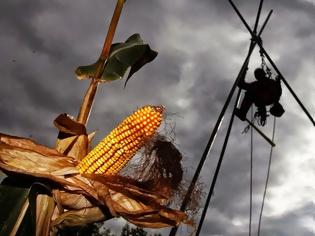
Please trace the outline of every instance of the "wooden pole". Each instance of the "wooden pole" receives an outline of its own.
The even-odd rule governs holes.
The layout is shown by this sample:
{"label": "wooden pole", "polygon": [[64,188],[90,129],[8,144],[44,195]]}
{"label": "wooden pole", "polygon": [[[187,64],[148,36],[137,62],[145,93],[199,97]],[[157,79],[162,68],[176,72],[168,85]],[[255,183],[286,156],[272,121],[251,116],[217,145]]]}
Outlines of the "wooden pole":
{"label": "wooden pole", "polygon": [[250,126],[256,130],[272,147],[275,147],[275,143],[268,138],[260,129],[259,131],[259,128],[254,125],[250,120],[246,118],[246,120]]}

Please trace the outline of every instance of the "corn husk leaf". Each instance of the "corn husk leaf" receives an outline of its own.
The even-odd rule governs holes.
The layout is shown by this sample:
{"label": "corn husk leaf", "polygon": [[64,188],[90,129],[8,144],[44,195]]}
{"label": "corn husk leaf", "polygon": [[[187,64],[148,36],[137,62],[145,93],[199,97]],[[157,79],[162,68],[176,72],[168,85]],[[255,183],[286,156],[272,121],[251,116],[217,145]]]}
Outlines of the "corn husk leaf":
{"label": "corn husk leaf", "polygon": [[74,135],[85,135],[87,134],[86,130],[85,125],[82,124],[76,121],[71,117],[65,113],[60,115],[54,120],[54,124],[59,130],[61,132]]}
{"label": "corn husk leaf", "polygon": [[36,152],[47,155],[59,155],[60,153],[54,149],[49,148],[45,146],[37,144],[37,143],[30,139],[14,136],[9,135],[0,133],[0,142],[10,145],[14,147],[20,147],[24,149],[35,150],[36,150]]}
{"label": "corn husk leaf", "polygon": [[[87,154],[89,143],[89,138],[87,134],[86,129],[84,125],[74,120],[75,119],[66,114],[60,114],[54,121],[54,125],[58,128],[59,132],[56,145],[56,150],[64,155],[72,157],[81,160]],[[91,139],[94,137],[90,137],[90,141]]]}
{"label": "corn husk leaf", "polygon": [[71,193],[61,190],[55,189],[53,192],[53,196],[57,204],[59,204],[58,206],[60,210],[61,211],[62,211],[66,208],[67,209],[77,210],[85,208],[89,208],[93,206],[93,205],[87,198],[87,197],[82,194]]}
{"label": "corn husk leaf", "polygon": [[[58,222],[62,222],[63,226],[69,226],[88,223],[91,219],[83,213],[87,209],[91,209],[90,205],[108,209],[109,214],[105,216],[92,211],[94,219],[107,219],[113,216],[121,216],[140,227],[149,227],[156,228],[176,225],[182,222],[186,222],[186,215],[182,212],[170,209],[166,207],[167,197],[159,194],[156,192],[147,190],[139,183],[130,179],[121,177],[108,177],[92,175],[92,176],[81,176],[76,169],[77,160],[36,143],[30,140],[20,139],[13,137],[14,143],[9,136],[0,134],[0,153],[0,168],[9,174],[15,173],[27,175],[39,178],[49,179],[62,186],[61,190],[66,191],[69,195],[59,198],[58,205],[65,210],[55,217],[54,226]],[[69,202],[69,199],[74,198],[79,202],[81,197],[83,202],[89,199],[89,203],[79,210],[75,202]],[[74,220],[76,215],[79,220]],[[69,209],[75,209],[68,213]],[[27,144],[25,149],[23,143]]]}
{"label": "corn husk leaf", "polygon": [[51,218],[55,208],[55,203],[54,199],[50,196],[42,194],[39,194],[36,198],[36,236],[40,236],[49,235]]}
{"label": "corn husk leaf", "polygon": [[[89,208],[85,208],[78,210],[72,210],[65,212],[62,214],[51,223],[52,226],[55,227],[61,228],[68,227],[80,226],[85,225],[91,223],[98,222],[106,220],[104,213],[103,213],[99,207],[91,207]],[[107,219],[111,219],[111,216],[110,218]]]}

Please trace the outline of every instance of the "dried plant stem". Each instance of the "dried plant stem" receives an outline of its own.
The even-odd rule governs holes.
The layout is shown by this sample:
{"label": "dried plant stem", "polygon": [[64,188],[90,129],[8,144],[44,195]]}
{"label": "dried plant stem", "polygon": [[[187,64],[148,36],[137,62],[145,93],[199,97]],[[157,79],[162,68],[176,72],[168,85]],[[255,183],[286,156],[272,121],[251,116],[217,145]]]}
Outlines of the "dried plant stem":
{"label": "dried plant stem", "polygon": [[106,60],[109,54],[110,49],[113,39],[116,29],[121,13],[125,0],[117,0],[117,4],[112,17],[110,25],[108,31],[103,47],[102,52],[100,56],[101,59]]}
{"label": "dried plant stem", "polygon": [[121,13],[125,0],[117,0],[116,8],[115,8],[110,24],[103,47],[100,57],[101,62],[99,66],[93,79],[91,79],[91,82],[88,89],[87,90],[82,103],[80,109],[77,119],[77,121],[83,124],[86,124],[88,120],[93,103],[97,89],[99,83],[97,79],[100,77],[104,67],[105,62],[109,55],[110,49],[116,29]]}
{"label": "dried plant stem", "polygon": [[55,207],[55,202],[53,198],[53,197],[47,195],[41,194],[39,194],[36,199],[36,236],[48,236],[49,234],[51,217],[52,217]]}
{"label": "dried plant stem", "polygon": [[95,96],[97,90],[98,82],[98,81],[93,78],[86,92],[82,103],[80,109],[77,119],[77,121],[83,124],[86,124],[88,120]]}
{"label": "dried plant stem", "polygon": [[20,213],[12,230],[10,234],[10,236],[12,236],[16,235],[17,232],[21,224],[24,217],[29,206],[29,202],[27,198],[23,205],[21,209],[20,208]]}

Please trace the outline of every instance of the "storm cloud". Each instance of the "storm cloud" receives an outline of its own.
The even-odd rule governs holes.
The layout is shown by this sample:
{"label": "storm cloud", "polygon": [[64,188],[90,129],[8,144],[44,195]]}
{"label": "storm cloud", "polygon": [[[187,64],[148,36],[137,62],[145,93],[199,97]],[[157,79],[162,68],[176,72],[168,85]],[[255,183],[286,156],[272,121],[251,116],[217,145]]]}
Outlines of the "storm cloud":
{"label": "storm cloud", "polygon": [[[187,174],[192,176],[226,98],[246,55],[250,41],[250,35],[227,1],[183,0],[128,0],[125,4],[114,41],[121,42],[134,33],[140,33],[143,39],[159,52],[157,58],[134,75],[124,90],[122,80],[100,86],[89,121],[88,127],[89,131],[97,130],[97,140],[101,139],[125,116],[144,104],[162,104],[167,107],[167,119],[175,128],[176,143],[184,155],[183,164],[191,171]],[[91,1],[77,0],[67,1],[12,0],[0,2],[0,69],[1,73],[0,132],[32,138],[48,146],[54,146],[57,131],[51,122],[61,113],[77,115],[88,81],[75,80],[74,71],[77,66],[95,62],[100,52],[109,21],[116,3],[112,0],[95,0]],[[314,235],[315,208],[314,204],[315,136],[314,127],[283,84],[283,95],[281,100],[286,112],[277,122],[275,144],[270,179],[262,225],[262,235]],[[311,0],[274,1],[266,0],[262,13],[261,23],[271,8],[274,12],[262,36],[264,46],[296,93],[301,99],[311,114],[315,117],[315,13],[315,2]],[[249,176],[250,134],[241,134],[246,124],[236,118],[234,124],[215,190],[201,235],[248,235],[249,201]],[[253,233],[257,231],[257,225],[266,176],[270,146],[258,134],[254,133]],[[232,109],[230,105],[212,150],[201,173],[201,180],[209,187]],[[259,1],[235,0],[236,5],[253,26]],[[254,69],[260,65],[259,51],[255,50],[250,63],[246,80],[251,81]],[[269,118],[265,127],[259,127],[271,138],[273,118]],[[122,220],[112,220],[104,226],[118,228]],[[179,235],[188,235],[192,230],[182,226]],[[168,235],[168,230],[162,230],[163,235]]]}

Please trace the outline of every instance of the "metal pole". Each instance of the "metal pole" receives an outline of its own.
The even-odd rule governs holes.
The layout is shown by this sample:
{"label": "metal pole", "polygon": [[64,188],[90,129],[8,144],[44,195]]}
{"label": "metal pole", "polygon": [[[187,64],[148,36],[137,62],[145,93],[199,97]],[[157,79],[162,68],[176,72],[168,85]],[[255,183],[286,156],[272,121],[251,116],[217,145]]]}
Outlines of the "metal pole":
{"label": "metal pole", "polygon": [[273,147],[275,146],[275,143],[269,139],[266,135],[253,124],[250,120],[246,118],[246,120],[250,126],[254,128],[269,144]]}
{"label": "metal pole", "polygon": [[[241,91],[239,88],[235,103],[232,115],[229,124],[228,128],[223,145],[219,159],[214,175],[211,185],[202,214],[199,223],[196,233],[196,236],[200,234],[203,223],[208,209],[217,179],[221,166],[225,152],[230,135],[234,119],[235,112],[234,114],[234,112],[237,106],[239,99]],[[256,19],[256,23],[258,24],[258,18],[260,14],[261,5],[260,4],[260,8],[258,11]],[[250,53],[252,48],[253,50],[254,48],[254,43],[252,40],[249,51]],[[268,15],[266,20],[269,20],[270,14],[271,16],[272,10]],[[255,31],[257,30],[257,26],[255,23]],[[261,34],[263,28],[262,28],[259,33]],[[263,137],[267,137],[264,134]],[[249,123],[253,125],[250,121]],[[265,27],[265,24],[262,26]],[[256,127],[255,128],[258,130]]]}
{"label": "metal pole", "polygon": [[[195,173],[185,196],[182,204],[180,208],[181,212],[185,210],[190,200],[191,195],[196,183],[203,165],[205,161],[209,151],[212,146],[216,136],[219,128],[224,118],[224,115],[231,100],[233,94],[236,88],[240,78],[246,69],[250,56],[253,50],[253,49],[249,51],[249,52],[239,73],[237,78],[234,83],[230,91],[226,101],[220,113],[214,128],[209,139],[202,156],[200,161],[196,169]],[[178,226],[174,226],[170,232],[169,236],[175,236],[178,228]]]}
{"label": "metal pole", "polygon": [[[207,144],[203,153],[200,161],[197,167],[184,199],[182,204],[180,208],[181,212],[185,210],[190,200],[191,195],[196,183],[209,151],[212,146],[220,126],[224,118],[224,115],[230,102],[236,88],[238,84],[240,79],[247,68],[248,62],[257,42],[256,41],[252,41],[251,46],[242,66],[234,83],[230,91],[226,101],[220,113],[216,123]],[[273,12],[270,12],[265,20],[265,21],[258,35],[259,36],[261,35],[272,13]],[[178,226],[174,226],[171,230],[169,236],[175,236],[178,228]]]}
{"label": "metal pole", "polygon": [[280,78],[286,86],[292,95],[300,106],[304,112],[308,117],[314,126],[315,126],[315,121],[303,104],[293,90],[284,77],[275,64],[263,47],[261,43],[262,42],[258,42],[258,46],[259,45],[261,50],[264,54],[277,73],[280,77]]}
{"label": "metal pole", "polygon": [[250,33],[253,39],[256,41],[260,48],[263,53],[266,57],[277,73],[280,77],[280,78],[286,86],[292,95],[300,106],[304,112],[308,117],[314,126],[315,126],[315,122],[311,115],[297,96],[293,90],[279,70],[262,45],[261,41],[259,40],[259,36],[256,36],[250,28],[249,26],[241,14],[236,7],[232,0],[229,0],[230,3],[237,14],[238,15],[245,26]]}
{"label": "metal pole", "polygon": [[234,111],[237,106],[238,101],[240,96],[241,90],[242,89],[239,89],[237,95],[234,107],[234,109],[231,116],[228,128],[223,145],[221,152],[216,169],[214,175],[211,185],[210,190],[208,194],[204,208],[202,212],[201,218],[196,232],[196,236],[198,236],[201,230],[208,208],[209,205],[211,200],[216,182],[221,166],[222,162],[225,152],[230,135],[234,119],[234,115],[235,115]]}
{"label": "metal pole", "polygon": [[264,0],[261,0],[260,3],[256,17],[256,19],[253,32],[256,34],[259,21],[262,7]]}
{"label": "metal pole", "polygon": [[266,25],[269,20],[269,19],[273,12],[273,10],[270,10],[264,23],[263,22],[263,26],[262,26],[260,31],[258,35],[258,38],[260,36]]}

